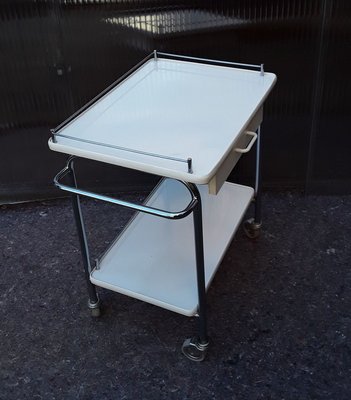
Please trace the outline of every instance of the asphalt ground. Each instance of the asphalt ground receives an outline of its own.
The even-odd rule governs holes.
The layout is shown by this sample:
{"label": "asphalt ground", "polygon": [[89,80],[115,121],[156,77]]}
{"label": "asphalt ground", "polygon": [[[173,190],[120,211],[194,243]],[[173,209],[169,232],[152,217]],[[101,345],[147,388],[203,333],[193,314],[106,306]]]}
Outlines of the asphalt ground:
{"label": "asphalt ground", "polygon": [[[319,399],[350,400],[351,391],[351,196],[307,196],[289,193],[265,193],[263,197],[263,228],[259,239],[250,241],[240,229],[227,252],[208,292],[208,315],[211,344],[206,361],[195,363],[185,358],[180,351],[183,340],[196,332],[196,319],[183,316],[104,289],[99,289],[104,314],[99,318],[92,318],[87,308],[87,297],[79,248],[70,201],[66,199],[0,207],[0,399],[8,400],[15,399],[203,399]],[[133,213],[115,206],[84,200],[83,207],[93,257],[99,255],[126,223]],[[135,201],[140,201],[144,194],[134,193],[123,198]]]}

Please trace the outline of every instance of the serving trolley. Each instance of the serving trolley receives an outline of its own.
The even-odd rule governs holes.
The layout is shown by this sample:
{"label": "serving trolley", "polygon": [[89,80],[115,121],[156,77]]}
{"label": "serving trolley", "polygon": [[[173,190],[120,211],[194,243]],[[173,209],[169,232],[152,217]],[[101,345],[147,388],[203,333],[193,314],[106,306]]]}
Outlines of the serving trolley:
{"label": "serving trolley", "polygon": [[[100,316],[100,303],[96,290],[96,285],[187,316],[196,316],[198,320],[198,332],[194,337],[185,340],[181,350],[190,360],[203,361],[209,345],[206,312],[206,291],[251,201],[255,204],[254,217],[244,223],[244,230],[251,239],[257,237],[261,226],[260,195],[260,127],[263,117],[263,103],[277,80],[274,74],[265,72],[262,65],[244,64],[176,55],[154,51],[70,118],[51,131],[52,136],[49,140],[49,149],[70,155],[66,165],[53,180],[56,186],[72,194],[73,206],[80,243],[89,297],[88,305],[93,316]],[[77,156],[157,175],[163,178],[142,205],[81,189],[77,185],[74,163]],[[136,214],[103,255],[93,264],[90,257],[80,204],[80,195],[136,210]],[[228,176],[242,155],[250,151],[256,140],[256,175],[254,188],[226,182]]]}

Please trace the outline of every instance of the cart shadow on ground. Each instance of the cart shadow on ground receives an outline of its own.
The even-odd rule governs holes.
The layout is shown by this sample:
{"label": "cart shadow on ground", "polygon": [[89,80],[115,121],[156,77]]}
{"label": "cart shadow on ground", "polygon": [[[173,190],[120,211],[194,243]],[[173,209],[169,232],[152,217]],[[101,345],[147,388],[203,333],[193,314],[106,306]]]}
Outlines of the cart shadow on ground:
{"label": "cart shadow on ground", "polygon": [[[263,207],[264,225],[260,239],[250,240],[239,230],[227,252],[208,292],[208,315],[211,344],[207,359],[202,363],[194,363],[184,357],[180,351],[183,340],[196,332],[196,318],[190,318],[99,288],[104,314],[99,318],[92,318],[87,310],[85,286],[70,202],[66,199],[13,206],[3,206],[0,210],[1,268],[0,399],[139,399],[348,399],[351,389],[349,377],[351,366],[351,318],[349,312],[351,301],[350,245],[351,221],[351,197],[306,197],[292,193],[264,195]],[[132,214],[124,210],[86,200],[83,204],[93,257],[101,252],[112,239],[111,230],[118,234]],[[141,200],[142,194],[132,194],[128,199]]]}

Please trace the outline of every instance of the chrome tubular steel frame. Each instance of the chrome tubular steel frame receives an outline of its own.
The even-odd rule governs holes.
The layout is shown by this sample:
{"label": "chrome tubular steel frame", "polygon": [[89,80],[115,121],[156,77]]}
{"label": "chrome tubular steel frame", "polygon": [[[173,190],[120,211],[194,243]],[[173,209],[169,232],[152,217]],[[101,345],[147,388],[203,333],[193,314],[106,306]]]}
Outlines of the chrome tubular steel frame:
{"label": "chrome tubular steel frame", "polygon": [[144,64],[149,60],[154,57],[154,53],[151,53],[143,59],[114,82],[95,97],[78,110],[68,118],[55,128],[50,130],[53,136],[53,140],[55,143],[55,135],[57,135],[61,129],[67,125],[74,120],[95,103],[100,99],[107,94],[120,83],[137,70]]}
{"label": "chrome tubular steel frame", "polygon": [[[205,357],[209,343],[207,332],[206,291],[204,261],[202,208],[201,197],[195,184],[180,181],[188,190],[191,196],[191,200],[185,209],[177,212],[173,212],[136,204],[80,189],[77,186],[74,168],[74,157],[70,156],[64,169],[58,173],[54,179],[54,184],[59,188],[72,194],[73,209],[75,217],[82,255],[89,297],[89,307],[94,315],[99,315],[99,301],[95,287],[90,280],[91,269],[88,246],[80,204],[80,196],[85,196],[129,208],[141,212],[168,219],[181,219],[193,213],[197,281],[198,301],[198,335],[190,339],[186,339],[182,347],[183,353],[190,359],[194,361],[202,361]],[[264,64],[256,65],[231,62],[178,55],[160,52],[155,50],[131,69],[83,107],[57,127],[51,130],[52,140],[56,142],[56,136],[61,136],[60,131],[67,125],[77,118],[99,100],[107,94],[125,79],[136,71],[152,58],[156,61],[160,58],[184,60],[212,65],[224,65],[230,67],[258,69],[260,74],[264,75]],[[251,238],[257,237],[261,224],[261,176],[260,167],[261,161],[260,157],[261,147],[261,130],[259,126],[257,132],[255,190],[255,206],[254,217],[245,222],[247,226],[246,233]],[[187,162],[188,172],[192,174],[192,159],[177,159],[169,158],[175,161]],[[62,179],[67,176],[70,180],[70,186],[61,183]],[[146,155],[163,158],[168,158],[162,155],[150,153],[143,153]],[[132,149],[119,148],[119,150],[138,152]],[[75,137],[71,140],[80,140]]]}
{"label": "chrome tubular steel frame", "polygon": [[191,157],[184,159],[158,154],[112,145],[84,139],[80,139],[60,133],[62,129],[72,122],[122,82],[140,68],[151,59],[158,60],[159,56],[167,59],[184,60],[212,65],[222,65],[230,67],[245,68],[258,69],[261,75],[264,75],[264,64],[249,64],[218,60],[187,56],[161,52],[155,50],[148,55],[104,90],[67,119],[55,128],[50,130],[52,137],[52,141],[56,143],[56,136],[60,136],[66,138],[100,146],[113,148],[118,150],[130,152],[179,162],[187,163],[188,173],[192,173],[193,171],[192,167],[193,161]]}
{"label": "chrome tubular steel frame", "polygon": [[80,139],[67,135],[59,133],[61,134],[53,134],[55,135],[72,140],[78,140],[81,142],[105,147],[137,154],[169,160],[179,162],[186,163],[188,167],[188,173],[192,173],[192,158],[189,157],[186,159],[159,154],[133,149],[128,148],[120,146],[113,145],[90,140],[80,138]]}
{"label": "chrome tubular steel frame", "polygon": [[246,220],[243,225],[244,230],[246,234],[250,239],[254,239],[259,237],[262,224],[261,218],[261,148],[262,144],[261,137],[261,126],[259,125],[257,129],[256,154],[255,176],[254,191],[254,217]]}
{"label": "chrome tubular steel frame", "polygon": [[[185,209],[177,212],[172,212],[129,202],[84,190],[78,188],[74,168],[74,160],[78,157],[70,156],[67,161],[66,166],[55,176],[54,181],[55,186],[65,191],[72,193],[73,208],[80,244],[89,298],[89,308],[93,310],[99,308],[99,300],[96,291],[96,287],[91,283],[90,278],[91,267],[89,254],[89,250],[80,203],[80,196],[84,196],[100,200],[159,217],[173,220],[184,218],[193,212],[196,263],[198,302],[198,336],[192,341],[192,346],[196,346],[197,354],[188,354],[187,348],[183,346],[183,353],[191,359],[195,361],[202,361],[206,353],[208,344],[207,329],[206,306],[206,291],[204,261],[203,236],[202,213],[202,208],[201,197],[198,189],[195,184],[180,181],[188,190],[191,196],[191,200]],[[61,183],[61,180],[66,176],[69,178],[71,186]]]}
{"label": "chrome tubular steel frame", "polygon": [[[200,195],[197,190],[195,191],[192,184],[186,182],[180,181],[189,191],[191,196],[191,200],[185,209],[177,212],[170,212],[168,211],[128,202],[122,200],[80,189],[77,188],[76,182],[74,178],[74,186],[69,186],[61,183],[60,180],[64,178],[65,176],[74,174],[74,168],[73,163],[75,158],[78,157],[70,156],[64,169],[62,170],[55,176],[54,181],[55,186],[62,190],[72,193],[76,195],[81,195],[103,201],[122,206],[131,209],[160,217],[170,219],[180,219],[185,217],[191,213],[199,200]],[[198,196],[194,194],[197,192]]]}
{"label": "chrome tubular steel frame", "polygon": [[192,61],[206,64],[215,65],[225,65],[233,67],[244,68],[249,68],[258,69],[261,75],[264,75],[264,64],[249,64],[218,60],[187,56],[179,55],[168,53],[160,52],[155,50],[148,55],[109,86],[72,115],[55,128],[50,130],[52,138],[55,143],[55,135],[59,136],[60,130],[70,123],[88,109],[95,103],[107,94],[119,84],[145,64],[145,63],[151,59],[157,60],[159,56],[166,58]]}
{"label": "chrome tubular steel frame", "polygon": [[[88,306],[92,311],[97,309],[100,314],[99,308],[100,302],[96,290],[95,286],[91,283],[90,278],[91,267],[89,254],[89,250],[85,228],[81,209],[80,202],[79,194],[72,190],[72,203],[73,209],[80,245],[85,276],[88,292],[89,299],[88,300]],[[77,183],[73,163],[73,158],[70,158],[67,163],[66,167],[68,176],[73,189],[77,189]]]}
{"label": "chrome tubular steel frame", "polygon": [[264,75],[264,64],[250,64],[227,61],[218,60],[203,58],[187,56],[174,54],[169,53],[159,52],[155,50],[154,54],[156,54],[155,59],[157,56],[161,56],[174,59],[181,59],[198,62],[215,65],[225,65],[234,67],[259,69],[261,75]]}
{"label": "chrome tubular steel frame", "polygon": [[258,225],[256,226],[261,226],[261,191],[261,126],[259,126],[257,130],[257,134],[256,155],[256,162],[255,185],[255,206],[254,223]]}

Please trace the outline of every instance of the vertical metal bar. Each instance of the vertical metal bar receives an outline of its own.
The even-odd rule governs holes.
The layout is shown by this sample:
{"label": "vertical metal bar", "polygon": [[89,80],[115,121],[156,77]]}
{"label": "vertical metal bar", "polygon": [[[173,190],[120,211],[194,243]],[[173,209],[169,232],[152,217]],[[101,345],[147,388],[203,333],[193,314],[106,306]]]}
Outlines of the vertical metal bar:
{"label": "vertical metal bar", "polygon": [[264,76],[264,64],[260,64],[260,75],[263,76]]}
{"label": "vertical metal bar", "polygon": [[255,211],[254,222],[258,224],[261,224],[261,126],[259,126],[257,130],[256,154],[256,163],[255,186]]}
{"label": "vertical metal bar", "polygon": [[54,130],[52,129],[50,129],[51,137],[53,143],[56,143],[57,142],[56,137],[54,133]]}
{"label": "vertical metal bar", "polygon": [[[80,203],[80,199],[79,195],[73,194],[72,197],[72,202],[76,225],[80,244],[81,252],[83,263],[89,298],[89,308],[94,308],[98,305],[99,301],[96,291],[95,286],[91,283],[90,278],[90,273],[91,269],[89,256],[89,252],[82,214],[81,209]],[[70,170],[69,176],[71,185],[77,188],[76,176],[75,175],[73,163],[73,159],[69,159],[68,166]]]}
{"label": "vertical metal bar", "polygon": [[195,194],[198,200],[197,204],[193,211],[194,230],[195,240],[196,267],[197,279],[198,301],[199,306],[198,311],[199,318],[198,319],[198,324],[199,340],[200,344],[205,345],[208,343],[207,329],[206,300],[205,272],[204,261],[203,234],[202,207],[201,202],[201,197],[199,191],[195,185],[191,184],[191,187]]}
{"label": "vertical metal bar", "polygon": [[188,168],[188,173],[193,173],[192,166],[192,158],[188,158],[187,160]]}

